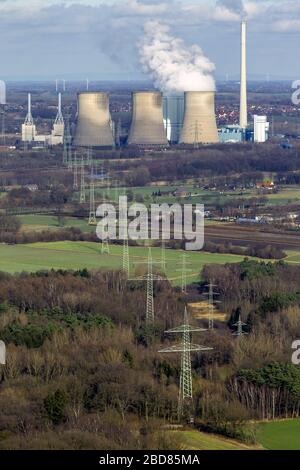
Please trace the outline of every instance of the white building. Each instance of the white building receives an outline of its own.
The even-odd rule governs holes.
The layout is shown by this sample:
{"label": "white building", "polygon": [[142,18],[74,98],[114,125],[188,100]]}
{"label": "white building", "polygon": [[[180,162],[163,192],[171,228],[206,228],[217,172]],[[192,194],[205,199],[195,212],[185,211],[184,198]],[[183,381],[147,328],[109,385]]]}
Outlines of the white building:
{"label": "white building", "polygon": [[254,115],[254,142],[261,143],[267,142],[268,138],[269,130],[270,126],[269,122],[267,120],[267,116],[262,116]]}
{"label": "white building", "polygon": [[47,135],[37,134],[36,127],[34,123],[31,111],[31,94],[28,95],[28,112],[24,123],[22,126],[22,142],[37,142],[46,146],[52,146],[56,145],[63,144],[64,136],[64,121],[61,108],[61,95],[59,92],[58,99],[58,111],[53,127],[51,134]]}

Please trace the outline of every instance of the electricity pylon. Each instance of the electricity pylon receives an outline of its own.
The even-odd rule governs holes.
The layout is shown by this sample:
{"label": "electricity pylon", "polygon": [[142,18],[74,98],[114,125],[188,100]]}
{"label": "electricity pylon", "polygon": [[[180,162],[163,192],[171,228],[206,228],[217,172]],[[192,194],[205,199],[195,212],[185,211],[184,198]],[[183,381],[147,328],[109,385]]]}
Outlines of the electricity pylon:
{"label": "electricity pylon", "polygon": [[146,324],[147,326],[155,324],[154,323],[154,297],[153,276],[153,263],[151,251],[151,250],[150,246],[148,250],[147,277],[147,289],[146,310]]}
{"label": "electricity pylon", "polygon": [[[161,261],[153,261],[151,247],[148,247],[147,271],[144,275],[134,278],[130,278],[131,281],[135,280],[136,281],[146,281],[146,325],[153,325],[155,317],[154,294],[154,281],[168,281],[165,277],[159,274],[153,273],[153,264],[161,265]],[[141,262],[136,262],[133,264],[141,264],[145,265],[145,261]]]}
{"label": "electricity pylon", "polygon": [[181,273],[181,292],[184,294],[188,293],[187,292],[187,272],[192,270],[188,268],[189,264],[190,264],[188,260],[187,254],[183,251],[182,256],[181,268],[176,270]]}
{"label": "electricity pylon", "polygon": [[81,177],[80,194],[80,203],[85,203],[86,201],[85,184],[85,169],[84,162],[84,158],[82,155],[81,162]]}
{"label": "electricity pylon", "polygon": [[90,185],[90,204],[89,221],[89,225],[97,225],[96,215],[95,196],[95,189],[94,178],[93,163],[91,166]]}
{"label": "electricity pylon", "polygon": [[199,136],[198,125],[198,121],[196,121],[195,126],[194,144],[194,148],[197,149],[199,148]]}
{"label": "electricity pylon", "polygon": [[166,254],[165,241],[162,237],[161,244],[161,267],[164,272],[166,271]]}
{"label": "electricity pylon", "polygon": [[115,194],[115,200],[116,204],[118,202],[119,194],[119,181],[117,180],[115,184],[114,192]]}
{"label": "electricity pylon", "polygon": [[124,238],[123,243],[123,260],[122,258],[123,266],[123,272],[126,273],[126,274],[129,279],[130,275],[130,264],[129,253],[129,249],[128,238]]}
{"label": "electricity pylon", "polygon": [[240,337],[244,335],[249,334],[247,332],[243,331],[243,327],[248,325],[244,323],[243,323],[241,319],[241,315],[239,315],[238,321],[232,326],[234,326],[238,329],[236,331],[232,333],[234,335],[238,337]]}
{"label": "electricity pylon", "polygon": [[107,177],[107,176],[105,173],[103,163],[101,166],[100,172],[100,176],[102,191],[102,199],[104,203],[105,201],[106,198],[107,200],[108,189],[108,185],[106,181]]}
{"label": "electricity pylon", "polygon": [[110,200],[110,177],[108,171],[105,176],[106,182],[106,199],[109,200]]}
{"label": "electricity pylon", "polygon": [[87,161],[88,165],[92,166],[93,164],[93,155],[92,150],[89,146],[87,154]]}
{"label": "electricity pylon", "polygon": [[115,137],[115,144],[118,149],[121,145],[120,139],[122,131],[122,128],[121,119],[118,119],[116,126]]}
{"label": "electricity pylon", "polygon": [[63,141],[64,145],[63,152],[63,163],[69,167],[69,169],[72,163],[71,161],[72,155],[71,147],[72,141],[72,140],[70,128],[70,117],[68,113],[66,116],[66,125],[64,133],[64,137]]}
{"label": "electricity pylon", "polygon": [[6,144],[6,135],[5,122],[5,118],[6,114],[5,105],[3,105],[3,109],[1,110],[0,108],[0,111],[2,115],[2,122],[1,127],[2,127],[1,131],[1,135],[2,145],[5,146]]}
{"label": "electricity pylon", "polygon": [[122,263],[122,267],[123,271],[127,276],[128,280],[130,276],[130,266],[129,253],[128,232],[127,219],[125,215],[125,217],[120,219],[119,226],[119,238],[124,240],[123,241],[123,246]]}
{"label": "electricity pylon", "polygon": [[110,250],[109,239],[107,238],[104,240],[102,240],[101,253],[104,254],[110,254]]}
{"label": "electricity pylon", "polygon": [[208,282],[210,283],[204,287],[208,287],[208,292],[204,294],[208,296],[208,315],[209,325],[209,329],[212,330],[214,329],[214,321],[215,303],[219,302],[213,297],[219,294],[213,291],[214,287],[216,287],[212,282]]}
{"label": "electricity pylon", "polygon": [[73,189],[76,190],[78,189],[78,169],[77,156],[77,152],[74,152],[73,172]]}
{"label": "electricity pylon", "polygon": [[182,338],[181,343],[158,351],[160,353],[181,353],[181,360],[180,381],[178,401],[178,421],[182,418],[186,409],[190,414],[190,420],[191,418],[191,409],[193,401],[192,371],[191,362],[191,352],[208,351],[214,349],[209,347],[193,344],[191,340],[191,332],[202,332],[208,330],[197,327],[190,327],[187,309],[185,306],[184,315],[184,322],[181,326],[165,331],[169,334],[182,334]]}

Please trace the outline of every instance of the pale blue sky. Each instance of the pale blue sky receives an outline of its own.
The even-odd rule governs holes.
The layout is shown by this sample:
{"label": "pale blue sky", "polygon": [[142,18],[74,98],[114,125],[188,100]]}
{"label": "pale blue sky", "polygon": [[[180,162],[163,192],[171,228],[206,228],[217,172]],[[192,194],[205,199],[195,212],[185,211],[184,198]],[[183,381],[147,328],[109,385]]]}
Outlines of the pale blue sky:
{"label": "pale blue sky", "polygon": [[243,6],[241,0],[62,0],[0,0],[0,79],[49,78],[55,77],[68,78],[82,78],[89,76],[94,79],[121,78],[142,78],[142,74],[138,59],[138,43],[142,40],[144,23],[150,19],[154,19],[169,25],[173,35],[184,39],[187,44],[197,44],[201,46],[205,54],[216,64],[216,78],[224,78],[227,73],[234,78],[238,77],[239,65],[239,18],[243,7],[248,16],[249,72],[252,77],[265,77],[268,73],[271,78],[299,78],[298,53],[298,45],[300,38],[300,0],[245,0]]}

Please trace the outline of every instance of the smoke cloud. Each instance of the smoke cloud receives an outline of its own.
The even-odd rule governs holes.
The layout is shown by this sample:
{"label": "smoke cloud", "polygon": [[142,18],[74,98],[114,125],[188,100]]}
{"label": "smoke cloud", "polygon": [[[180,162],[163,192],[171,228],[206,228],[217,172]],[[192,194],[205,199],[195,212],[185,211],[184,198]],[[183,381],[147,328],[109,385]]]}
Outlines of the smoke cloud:
{"label": "smoke cloud", "polygon": [[242,19],[246,18],[247,14],[244,6],[244,2],[241,0],[218,0],[216,5],[218,6],[216,7],[224,8],[230,12],[236,14]]}
{"label": "smoke cloud", "polygon": [[187,48],[181,39],[173,37],[170,33],[170,28],[156,21],[150,21],[145,24],[143,41],[139,47],[140,51],[140,61],[145,72],[150,73],[154,81],[156,87],[165,92],[202,91],[215,91],[215,82],[212,74],[215,69],[214,65],[203,53],[202,49],[196,45]]}

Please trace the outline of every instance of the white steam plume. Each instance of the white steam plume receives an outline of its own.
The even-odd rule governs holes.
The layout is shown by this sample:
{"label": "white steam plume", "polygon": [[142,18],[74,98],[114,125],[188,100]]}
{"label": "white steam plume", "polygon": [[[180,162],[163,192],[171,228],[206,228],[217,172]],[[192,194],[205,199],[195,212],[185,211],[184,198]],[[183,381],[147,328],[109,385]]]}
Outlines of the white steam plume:
{"label": "white steam plume", "polygon": [[145,72],[150,73],[154,81],[155,86],[161,90],[167,92],[200,91],[215,91],[215,82],[212,74],[215,69],[214,65],[203,53],[202,49],[196,45],[187,48],[181,39],[173,37],[170,33],[170,28],[156,21],[150,21],[145,24],[144,33],[144,39],[140,47],[140,61]]}
{"label": "white steam plume", "polygon": [[224,8],[230,12],[235,14],[239,16],[242,19],[246,19],[247,13],[244,4],[243,0],[218,0],[216,5],[218,6],[216,7]]}

